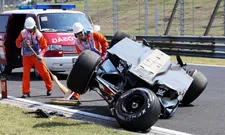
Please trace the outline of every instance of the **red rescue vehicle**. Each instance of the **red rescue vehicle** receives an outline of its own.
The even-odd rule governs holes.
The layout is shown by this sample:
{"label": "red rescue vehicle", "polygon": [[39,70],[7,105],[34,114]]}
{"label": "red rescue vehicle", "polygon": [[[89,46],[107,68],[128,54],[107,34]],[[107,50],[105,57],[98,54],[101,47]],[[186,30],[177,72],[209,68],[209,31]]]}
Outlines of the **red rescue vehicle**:
{"label": "red rescue vehicle", "polygon": [[[16,47],[15,41],[21,31],[24,27],[24,22],[27,17],[33,17],[36,22],[38,28],[42,33],[47,41],[48,46],[48,50],[44,56],[47,66],[51,71],[58,72],[69,71],[72,67],[73,63],[77,57],[77,53],[75,52],[74,41],[74,35],[72,29],[73,23],[78,22],[82,23],[86,30],[92,31],[94,27],[96,31],[100,29],[99,25],[93,26],[84,13],[78,11],[68,10],[75,8],[75,4],[38,4],[33,6],[29,5],[20,6],[18,10],[4,11],[0,16],[1,23],[0,24],[0,71],[4,73],[11,73],[14,68],[22,67],[21,50]],[[36,75],[38,76],[38,71],[34,70]]]}

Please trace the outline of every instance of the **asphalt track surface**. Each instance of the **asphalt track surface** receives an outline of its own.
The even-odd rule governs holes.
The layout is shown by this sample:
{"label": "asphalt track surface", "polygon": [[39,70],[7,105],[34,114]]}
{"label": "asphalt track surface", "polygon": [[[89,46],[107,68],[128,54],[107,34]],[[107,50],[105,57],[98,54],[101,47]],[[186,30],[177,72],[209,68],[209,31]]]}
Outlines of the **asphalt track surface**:
{"label": "asphalt track surface", "polygon": [[[192,134],[201,135],[225,135],[225,123],[224,125],[225,117],[225,67],[208,66],[194,65],[190,65],[186,68],[195,68],[201,71],[208,79],[208,83],[207,87],[203,93],[190,105],[186,107],[180,106],[173,117],[169,119],[159,119],[154,126],[183,132]],[[110,116],[110,112],[107,107],[107,104],[96,92],[90,91],[81,96],[81,105],[77,107],[78,106],[63,106],[71,109],[75,109],[87,112],[89,112],[106,116]],[[33,73],[31,73],[31,98],[28,100],[36,101],[44,103],[49,103],[51,99],[62,99],[70,95],[64,95],[54,83],[53,93],[51,97],[46,96],[46,90],[44,84],[42,80],[35,79]],[[21,97],[21,84],[22,74],[21,69],[15,69],[12,74],[8,76],[7,84],[8,86],[8,95],[15,97]],[[66,87],[66,79],[68,73],[59,73],[61,74],[56,74],[62,84],[63,83]]]}

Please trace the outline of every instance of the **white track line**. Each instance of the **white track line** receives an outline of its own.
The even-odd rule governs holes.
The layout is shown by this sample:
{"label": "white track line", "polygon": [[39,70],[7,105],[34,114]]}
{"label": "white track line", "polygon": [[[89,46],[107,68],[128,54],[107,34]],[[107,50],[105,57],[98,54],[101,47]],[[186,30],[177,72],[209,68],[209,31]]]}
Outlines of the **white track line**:
{"label": "white track line", "polygon": [[108,117],[101,115],[96,114],[82,111],[75,109],[69,109],[65,107],[61,107],[56,105],[52,105],[48,104],[35,101],[27,100],[28,99],[17,98],[10,96],[8,96],[8,99],[16,101],[20,101],[36,105],[40,106],[44,107],[43,106],[48,108],[52,108],[60,110],[69,112],[82,115],[92,117],[101,119],[111,121],[116,121],[115,118]]}
{"label": "white track line", "polygon": [[[112,122],[116,122],[116,119],[114,118],[101,115],[87,112],[82,111],[75,109],[68,109],[68,108],[55,105],[52,105],[30,100],[20,98],[16,98],[12,96],[8,96],[8,97],[9,98],[0,100],[1,102],[9,104],[15,102],[22,102],[31,104],[27,107],[25,108],[34,109],[40,108],[49,109],[54,109],[71,113],[76,114],[82,115],[83,116],[92,117],[94,118],[103,120]],[[150,132],[145,134],[146,135],[152,135],[152,133],[155,133],[155,135],[192,135],[190,134],[173,130],[163,128],[154,126],[152,126]],[[0,96],[1,98],[1,93]]]}

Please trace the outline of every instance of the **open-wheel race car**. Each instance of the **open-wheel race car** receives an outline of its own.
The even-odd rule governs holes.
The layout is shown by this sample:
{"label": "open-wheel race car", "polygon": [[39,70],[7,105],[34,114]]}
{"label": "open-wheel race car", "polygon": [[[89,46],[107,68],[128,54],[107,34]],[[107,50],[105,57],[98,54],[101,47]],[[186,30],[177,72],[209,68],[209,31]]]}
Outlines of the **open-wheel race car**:
{"label": "open-wheel race car", "polygon": [[148,44],[144,38],[142,43],[134,41],[135,37],[123,32],[117,32],[113,37],[110,45],[107,51],[108,53],[105,59],[102,60],[99,55],[92,51],[86,50],[81,53],[73,66],[67,79],[67,87],[76,93],[83,94],[90,90],[96,91],[109,105],[109,108],[112,114],[116,119],[120,126],[128,130],[146,132],[155,124],[160,117],[165,118],[169,118],[173,116],[179,104],[185,106],[191,103],[203,92],[207,85],[207,79],[201,72],[196,69],[187,69],[185,64],[182,61],[179,55],[177,55],[177,63],[173,62],[168,55]]}

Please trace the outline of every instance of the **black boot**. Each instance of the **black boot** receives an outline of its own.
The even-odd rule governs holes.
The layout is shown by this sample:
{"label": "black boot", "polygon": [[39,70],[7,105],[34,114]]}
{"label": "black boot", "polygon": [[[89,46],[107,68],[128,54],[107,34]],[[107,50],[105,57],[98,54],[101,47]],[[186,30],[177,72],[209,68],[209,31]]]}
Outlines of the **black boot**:
{"label": "black boot", "polygon": [[21,98],[26,98],[30,97],[30,93],[26,93],[22,95]]}
{"label": "black boot", "polygon": [[47,96],[51,96],[52,92],[52,90],[48,90],[47,92]]}

